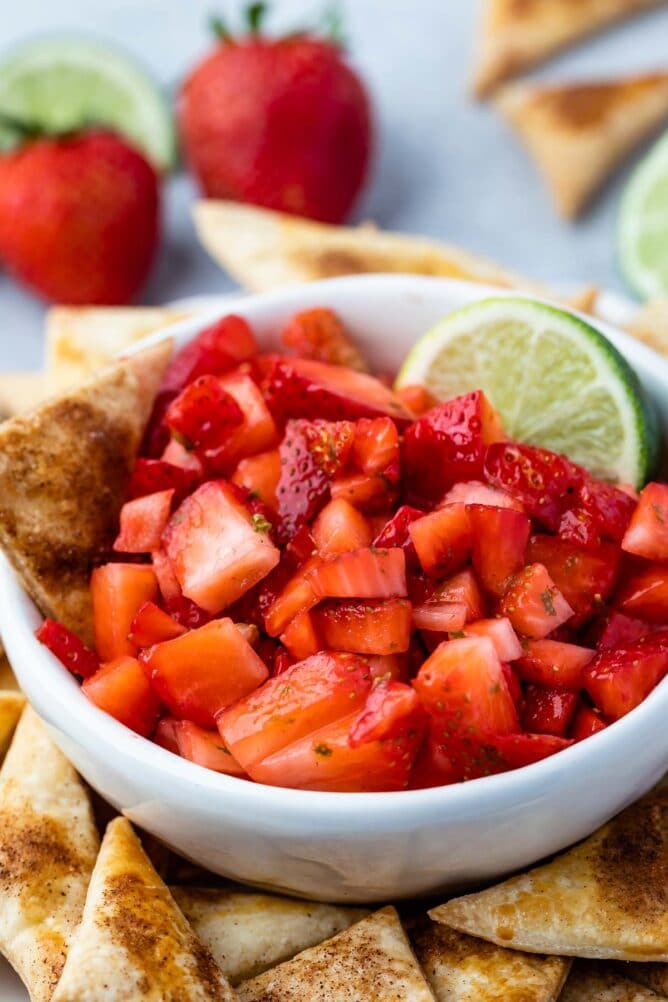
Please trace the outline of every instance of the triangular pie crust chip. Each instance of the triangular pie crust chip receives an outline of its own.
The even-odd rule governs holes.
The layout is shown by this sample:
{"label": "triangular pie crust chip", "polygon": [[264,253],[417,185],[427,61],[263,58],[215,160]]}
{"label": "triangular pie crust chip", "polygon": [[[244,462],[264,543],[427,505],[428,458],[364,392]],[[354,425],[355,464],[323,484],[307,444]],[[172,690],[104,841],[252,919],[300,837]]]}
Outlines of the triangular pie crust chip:
{"label": "triangular pie crust chip", "polygon": [[668,998],[668,964],[654,963],[630,963],[618,965],[618,971],[622,976],[648,988],[652,990],[660,996]]}
{"label": "triangular pie crust chip", "polygon": [[164,342],[106,368],[75,391],[43,404],[40,408],[0,425],[0,544],[22,579],[26,588],[44,614],[60,620],[87,641],[92,641],[92,618],[88,583],[91,569],[104,558],[116,534],[118,516],[139,444],[171,352],[170,342]]}
{"label": "triangular pie crust chip", "polygon": [[299,954],[293,959],[241,985],[237,991],[242,1002],[371,1002],[434,1002],[434,997],[416,961],[395,909],[390,907],[376,912],[330,939]]}
{"label": "triangular pie crust chip", "polygon": [[21,692],[0,690],[0,762],[4,757],[6,752],[10,745],[13,734],[25,704],[25,698]]}
{"label": "triangular pie crust chip", "polygon": [[660,995],[623,977],[609,965],[576,961],[560,998],[560,1002],[660,1002]]}
{"label": "triangular pie crust chip", "polygon": [[637,802],[583,842],[552,861],[481,892],[452,900],[432,910],[429,916],[459,930],[506,947],[548,954],[648,962],[668,962],[668,788],[663,787]]}
{"label": "triangular pie crust chip", "polygon": [[554,1002],[558,999],[571,965],[571,959],[525,954],[499,947],[479,939],[468,936],[444,925],[425,918],[417,921],[409,930],[409,936],[418,959],[438,1002]]}
{"label": "triangular pie crust chip", "polygon": [[0,951],[15,969],[28,989],[32,1002],[48,1002],[59,979],[73,935],[81,919],[88,885],[99,846],[99,840],[87,791],[74,769],[51,740],[39,718],[28,706],[22,716],[0,774]]}
{"label": "triangular pie crust chip", "polygon": [[556,52],[588,36],[615,22],[647,9],[660,5],[666,0],[484,0],[484,5],[474,83],[475,92],[480,96],[486,95],[501,82],[515,76],[547,59]]}
{"label": "triangular pie crust chip", "polygon": [[264,894],[234,890],[193,888],[171,888],[174,898],[200,939],[208,948],[223,972],[232,984],[255,977],[266,970],[294,957],[297,953],[328,939],[368,914],[364,909],[314,903]]}
{"label": "triangular pie crust chip", "polygon": [[520,136],[545,179],[560,215],[570,219],[577,217],[613,171],[641,143],[654,133],[668,117],[668,73],[657,73],[630,78],[553,86],[518,84],[504,88],[497,101],[498,107]]}
{"label": "triangular pie crust chip", "polygon": [[92,875],[82,921],[72,943],[61,979],[53,996],[53,1002],[162,1002],[168,999],[196,1002],[232,1002],[235,996],[215,962],[193,931],[145,854],[129,822],[121,816],[110,822]]}

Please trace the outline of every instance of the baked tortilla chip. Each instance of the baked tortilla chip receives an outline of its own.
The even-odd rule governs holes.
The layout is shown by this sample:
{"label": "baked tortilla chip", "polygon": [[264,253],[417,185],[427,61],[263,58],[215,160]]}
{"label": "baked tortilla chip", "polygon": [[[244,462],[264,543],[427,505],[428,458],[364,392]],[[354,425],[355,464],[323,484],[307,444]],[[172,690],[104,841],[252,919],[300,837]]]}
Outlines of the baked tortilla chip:
{"label": "baked tortilla chip", "polygon": [[668,358],[668,299],[659,298],[650,301],[638,310],[632,321],[627,327],[628,332],[633,336],[660,354]]}
{"label": "baked tortilla chip", "polygon": [[16,691],[19,689],[18,683],[14,675],[12,667],[7,657],[4,648],[0,642],[0,689]]}
{"label": "baked tortilla chip", "polygon": [[542,62],[558,51],[590,35],[611,24],[644,10],[660,5],[666,0],[485,0],[474,80],[474,89],[478,96],[484,96],[500,83]]}
{"label": "baked tortilla chip", "polygon": [[33,1002],[48,1002],[59,979],[73,935],[81,919],[88,885],[99,846],[99,841],[87,792],[74,769],[50,739],[43,725],[31,708],[26,707],[0,773],[0,950],[25,983]]}
{"label": "baked tortilla chip", "polygon": [[194,933],[146,856],[129,822],[119,816],[108,825],[92,876],[81,923],[72,943],[60,981],[53,997],[53,1002],[161,1002],[168,999],[196,1002],[232,1002],[235,996],[213,959]]}
{"label": "baked tortilla chip", "polygon": [[624,811],[585,841],[550,862],[479,893],[454,899],[429,912],[432,918],[467,933],[501,945],[529,952],[603,959],[667,962],[668,958],[668,789],[663,786]]}
{"label": "baked tortilla chip", "polygon": [[474,938],[424,917],[409,928],[409,936],[418,959],[438,1002],[554,1002],[558,999],[571,965],[570,959],[525,954],[495,946],[482,940]]}
{"label": "baked tortilla chip", "polygon": [[[46,318],[46,379],[50,393],[59,393],[79,384],[92,373],[110,363],[126,349],[144,337],[192,315],[188,312],[160,307],[70,307],[59,306],[49,309]],[[0,403],[2,385],[0,381]]]}
{"label": "baked tortilla chip", "polygon": [[511,85],[502,91],[497,101],[498,107],[520,136],[545,179],[559,213],[567,219],[576,218],[618,165],[668,118],[668,72],[607,81],[544,87],[526,84]]}
{"label": "baked tortilla chip", "polygon": [[76,391],[50,401],[28,415],[16,417],[0,425],[0,544],[43,614],[59,619],[89,643],[93,638],[88,580],[92,568],[103,559],[117,533],[119,512],[148,417],[171,351],[170,342],[164,342],[105,369]]}
{"label": "baked tortilla chip", "polygon": [[4,758],[6,752],[10,745],[13,734],[25,704],[25,697],[19,692],[2,690],[0,694],[0,761]]}
{"label": "baked tortilla chip", "polygon": [[368,914],[368,910],[313,903],[269,895],[235,890],[191,888],[172,888],[172,893],[177,903],[199,937],[211,953],[228,980],[234,985],[251,978],[340,932]]}
{"label": "baked tortilla chip", "polygon": [[416,961],[395,909],[390,907],[376,912],[325,942],[301,953],[293,959],[241,985],[237,991],[242,1002],[371,1002],[434,1002],[434,997]]}
{"label": "baked tortilla chip", "polygon": [[622,976],[650,989],[662,997],[668,997],[668,964],[650,963],[644,964],[640,963],[618,964],[618,971]]}
{"label": "baked tortilla chip", "polygon": [[621,976],[609,966],[576,961],[560,998],[560,1002],[660,1002],[660,997],[651,990],[644,988]]}
{"label": "baked tortilla chip", "polygon": [[39,372],[1,372],[0,377],[0,420],[28,411],[43,401],[47,395],[47,387],[46,380],[43,374]]}

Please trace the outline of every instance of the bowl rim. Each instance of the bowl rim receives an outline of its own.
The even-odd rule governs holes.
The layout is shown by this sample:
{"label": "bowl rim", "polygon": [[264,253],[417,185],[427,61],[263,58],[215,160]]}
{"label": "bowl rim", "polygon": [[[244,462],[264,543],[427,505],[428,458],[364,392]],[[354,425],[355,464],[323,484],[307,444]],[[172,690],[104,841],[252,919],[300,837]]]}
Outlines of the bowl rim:
{"label": "bowl rim", "polygon": [[[435,814],[483,815],[493,811],[499,801],[518,803],[541,796],[547,788],[560,786],[566,773],[589,771],[595,759],[602,764],[612,749],[624,745],[629,748],[655,730],[660,733],[668,707],[668,676],[634,710],[604,730],[536,763],[502,773],[428,789],[356,793],[325,792],[270,786],[208,770],[174,754],[135,733],[88,701],[76,680],[48,649],[34,637],[34,626],[42,619],[4,554],[0,552],[0,630],[9,654],[20,664],[16,675],[27,677],[26,694],[39,685],[41,698],[48,702],[47,723],[84,746],[92,743],[98,745],[101,753],[124,758],[128,768],[142,768],[166,784],[179,781],[179,797],[185,786],[184,802],[199,800],[198,793],[225,801],[228,808],[233,801],[247,810],[255,805],[278,811],[285,818],[297,819],[316,814],[319,823],[344,829],[358,828],[371,810],[377,823],[381,821],[396,830],[419,819],[433,820]],[[299,298],[300,292],[309,289],[309,299],[320,290],[363,288],[371,294],[378,293],[388,280],[411,291],[432,293],[436,287],[479,292],[479,299],[495,296],[523,296],[522,292],[448,279],[391,274],[344,277],[264,294],[239,295],[225,304],[165,328],[132,346],[131,353],[169,337],[192,333],[226,312],[243,309],[244,303],[285,304]],[[668,363],[646,346],[606,324],[571,310],[622,346],[645,357],[668,387]]]}

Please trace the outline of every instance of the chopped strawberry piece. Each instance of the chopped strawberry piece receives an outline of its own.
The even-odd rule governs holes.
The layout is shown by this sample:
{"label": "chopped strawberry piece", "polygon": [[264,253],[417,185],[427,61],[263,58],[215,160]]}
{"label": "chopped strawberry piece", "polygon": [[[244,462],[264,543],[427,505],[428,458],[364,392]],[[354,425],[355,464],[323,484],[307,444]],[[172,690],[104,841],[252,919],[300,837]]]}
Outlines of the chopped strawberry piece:
{"label": "chopped strawberry piece", "polygon": [[122,656],[102,665],[96,673],[85,680],[82,685],[82,691],[92,703],[137,733],[145,737],[149,736],[154,729],[160,712],[160,703],[149,682],[142,666],[134,657]]}
{"label": "chopped strawberry piece", "polygon": [[166,604],[175,603],[182,599],[181,589],[178,581],[175,575],[170,561],[164,550],[161,548],[152,552],[151,556],[152,566],[157,580],[160,593]]}
{"label": "chopped strawberry piece", "polygon": [[519,768],[532,764],[565,749],[573,744],[572,740],[552,735],[519,733],[515,734],[495,736],[487,747],[488,751],[501,767],[503,771]]}
{"label": "chopped strawberry piece", "polygon": [[517,733],[479,738],[457,735],[448,737],[440,743],[432,737],[424,747],[423,756],[418,761],[411,784],[417,788],[437,786],[493,775],[532,764],[566,748],[573,744],[572,740],[550,735]]}
{"label": "chopped strawberry piece", "polygon": [[290,621],[301,612],[307,612],[316,605],[319,599],[312,586],[309,576],[311,571],[319,567],[322,561],[318,555],[308,559],[285,584],[281,591],[274,598],[264,614],[265,630],[271,636],[277,636],[284,631]]}
{"label": "chopped strawberry piece", "polygon": [[511,664],[506,661],[502,661],[502,669],[504,677],[518,714],[519,716],[523,712],[524,706],[524,693],[517,673]]}
{"label": "chopped strawberry piece", "polygon": [[498,599],[503,595],[510,578],[524,566],[527,546],[531,527],[528,516],[512,509],[476,504],[466,506],[472,534],[472,553],[473,565],[484,588]]}
{"label": "chopped strawberry piece", "polygon": [[244,319],[235,315],[228,315],[202,331],[176,354],[169,367],[163,382],[163,390],[180,392],[184,387],[203,375],[221,376],[242,363],[251,359],[258,353],[259,348],[252,330]]}
{"label": "chopped strawberry piece", "polygon": [[468,609],[463,603],[441,602],[432,602],[413,607],[412,616],[412,622],[415,629],[439,633],[458,632],[462,630],[466,622]]}
{"label": "chopped strawberry piece", "polygon": [[365,548],[343,554],[321,563],[308,573],[308,579],[316,596],[320,598],[356,598],[365,599],[403,597],[407,595],[405,568],[405,558],[403,550],[396,548],[383,550],[372,548]]}
{"label": "chopped strawberry piece", "polygon": [[501,602],[501,609],[519,633],[530,638],[541,639],[568,620],[574,612],[542,564],[531,564],[512,579]]}
{"label": "chopped strawberry piece", "polygon": [[636,499],[625,491],[612,485],[586,476],[584,482],[580,487],[578,493],[578,506],[589,515],[594,524],[598,527],[599,541],[610,541],[620,544],[636,507]]}
{"label": "chopped strawberry piece", "polygon": [[497,442],[489,446],[484,461],[484,472],[488,482],[512,495],[522,503],[527,513],[551,531],[557,530],[563,512],[576,496],[585,475],[581,469],[559,454],[532,446],[508,442]]}
{"label": "chopped strawberry piece", "polygon": [[453,576],[438,586],[437,590],[434,596],[434,601],[462,604],[466,607],[466,621],[471,622],[486,618],[486,604],[473,570],[467,569]]}
{"label": "chopped strawberry piece", "polygon": [[172,517],[164,533],[164,546],[184,595],[212,614],[216,614],[236,600],[268,574],[280,559],[280,554],[269,538],[268,525],[259,515],[252,516],[244,505],[240,504],[232,486],[222,481],[211,481],[201,486],[182,503]]}
{"label": "chopped strawberry piece", "polygon": [[221,773],[238,776],[245,776],[244,771],[223,743],[218,732],[204,729],[190,721],[176,721],[174,725],[175,736],[178,752],[181,757],[201,766]]}
{"label": "chopped strawberry piece", "polygon": [[233,396],[224,390],[219,379],[210,375],[203,375],[188,385],[170,404],[165,415],[165,421],[172,433],[189,449],[203,450],[220,448],[226,443],[232,431],[244,422],[244,415],[239,405]]}
{"label": "chopped strawberry piece", "polygon": [[617,546],[605,543],[595,547],[586,547],[561,539],[545,535],[532,535],[527,548],[527,561],[531,563],[542,563],[547,569],[548,573],[575,613],[573,620],[568,625],[575,627],[581,625],[611,596],[617,580],[620,562],[620,551]]}
{"label": "chopped strawberry piece", "polygon": [[249,773],[257,763],[290,744],[328,724],[362,708],[373,683],[369,667],[363,659],[350,654],[320,653],[285,670],[221,714],[218,720],[218,728],[227,746],[235,757]]}
{"label": "chopped strawberry piece", "polygon": [[157,580],[151,566],[139,564],[109,563],[94,570],[91,577],[91,590],[96,650],[102,661],[112,661],[125,655],[132,656],[136,655],[136,647],[128,638],[133,620],[140,607],[147,601],[155,601],[157,594]]}
{"label": "chopped strawberry piece", "polygon": [[362,418],[356,422],[355,435],[350,460],[352,467],[362,473],[369,475],[380,475],[393,485],[398,482],[400,473],[400,455],[399,436],[396,424],[389,416],[372,419]]}
{"label": "chopped strawberry piece", "polygon": [[384,510],[396,502],[397,492],[384,476],[359,473],[353,473],[343,476],[336,477],[331,486],[331,494],[333,499],[342,499],[366,513],[371,514]]}
{"label": "chopped strawberry piece", "polygon": [[282,674],[295,663],[295,659],[285,650],[280,650],[275,657],[272,675],[277,676]]}
{"label": "chopped strawberry piece", "polygon": [[574,507],[563,514],[559,523],[558,536],[563,540],[586,546],[597,546],[601,541],[600,525],[595,517],[588,511],[581,507]]}
{"label": "chopped strawberry piece", "polygon": [[339,498],[331,501],[323,508],[313,524],[313,536],[317,549],[322,556],[333,556],[346,552],[370,546],[372,539],[370,525],[363,515],[344,499]]}
{"label": "chopped strawberry piece", "polygon": [[273,419],[259,388],[251,377],[244,372],[236,371],[220,378],[220,384],[223,390],[235,400],[243,414],[243,421],[227,437],[223,445],[217,448],[205,450],[202,455],[206,465],[212,474],[226,476],[231,475],[242,459],[273,449],[278,443],[279,436]]}
{"label": "chopped strawberry piece", "polygon": [[293,358],[274,357],[266,382],[266,394],[270,409],[278,421],[283,422],[290,418],[338,420],[354,420],[364,417],[390,416],[404,428],[413,418],[393,392],[375,377],[317,361]]}
{"label": "chopped strawberry piece", "polygon": [[525,705],[522,717],[522,725],[525,730],[531,733],[551,734],[556,736],[565,737],[578,705],[579,699],[578,693],[554,688],[550,689],[535,685],[528,685],[525,690]]}
{"label": "chopped strawberry piece", "polygon": [[204,466],[196,453],[188,449],[180,442],[175,438],[171,438],[160,458],[164,461],[173,465],[193,472],[198,478],[202,478],[204,474]]}
{"label": "chopped strawberry piece", "polygon": [[431,577],[439,579],[460,569],[468,560],[473,542],[470,522],[465,504],[452,504],[436,510],[411,523],[408,529],[419,561],[425,573]]}
{"label": "chopped strawberry piece", "polygon": [[300,358],[311,359],[359,372],[369,372],[368,364],[359,350],[352,341],[338,315],[329,309],[322,307],[301,311],[294,315],[281,333],[281,342],[287,348],[293,350]]}
{"label": "chopped strawberry piece", "polygon": [[120,532],[113,545],[114,551],[129,553],[148,553],[160,548],[162,534],[169,519],[174,490],[170,489],[134,499],[125,503],[120,511]]}
{"label": "chopped strawberry piece", "polygon": [[158,643],[183,635],[187,629],[178,622],[153,602],[149,601],[144,603],[139,609],[132,621],[129,634],[130,641],[138,648],[150,647]]}
{"label": "chopped strawberry piece", "polygon": [[[366,655],[365,659],[368,663],[371,674],[374,681],[381,679],[394,679],[398,681],[407,681],[411,674],[408,662],[410,654],[386,654],[384,655]],[[421,651],[420,656],[420,664],[424,657]]]}
{"label": "chopped strawberry piece", "polygon": [[52,619],[47,618],[35,632],[36,638],[51,651],[58,660],[73,674],[83,679],[90,677],[99,669],[100,663],[96,654],[91,650],[68,628]]}
{"label": "chopped strawberry piece", "polygon": [[190,490],[199,478],[196,471],[182,467],[160,459],[149,459],[139,458],[136,462],[128,489],[128,496],[129,500],[173,489],[177,500],[185,496]]}
{"label": "chopped strawberry piece", "polygon": [[169,613],[178,623],[188,629],[196,629],[210,621],[212,617],[208,612],[202,609],[194,602],[182,595],[180,595],[174,598],[166,600],[166,606]]}
{"label": "chopped strawberry piece", "polygon": [[630,646],[601,652],[591,661],[584,671],[584,685],[595,705],[608,720],[615,721],[629,712],[642,702],[668,671],[668,632],[654,634],[641,640]]}
{"label": "chopped strawberry piece", "polygon": [[149,651],[145,661],[152,685],[173,716],[190,720],[206,728],[215,726],[216,715],[263,683],[268,676],[267,668],[230,619],[218,619],[175,639],[158,644]]}
{"label": "chopped strawberry piece", "polygon": [[278,513],[280,519],[279,536],[282,541],[288,541],[303,524],[311,520],[328,499],[332,479],[344,466],[352,448],[354,426],[349,422],[308,421],[296,420],[288,423],[284,438],[279,447],[281,473],[277,489]]}
{"label": "chopped strawberry piece", "polygon": [[650,483],[643,490],[622,541],[622,547],[625,551],[649,560],[658,561],[668,561],[668,484]]}
{"label": "chopped strawberry piece", "polygon": [[325,602],[318,606],[312,614],[319,635],[323,642],[322,646],[329,649],[347,651],[352,653],[386,655],[405,652],[409,649],[411,628],[411,604],[403,599],[388,599],[381,602]]}
{"label": "chopped strawberry piece", "polygon": [[176,738],[176,726],[178,722],[175,718],[168,716],[160,719],[157,724],[153,738],[154,742],[166,750],[178,755],[179,754],[178,745]]}
{"label": "chopped strawberry piece", "polygon": [[596,644],[597,650],[607,650],[631,645],[654,631],[657,627],[640,619],[635,619],[614,610],[607,615],[601,632]]}
{"label": "chopped strawberry piece", "polygon": [[595,710],[583,704],[579,706],[576,712],[571,725],[570,736],[574,741],[581,741],[606,728],[606,724]]}
{"label": "chopped strawberry piece", "polygon": [[476,391],[440,404],[416,420],[406,431],[402,457],[405,482],[410,498],[439,500],[449,488],[461,480],[478,479],[482,477],[486,447],[503,436],[498,416],[481,391]]}
{"label": "chopped strawberry piece", "polygon": [[295,660],[302,660],[316,654],[325,647],[334,647],[343,650],[342,646],[321,642],[314,615],[308,611],[301,611],[291,620],[280,637],[280,641]]}
{"label": "chopped strawberry piece", "polygon": [[524,511],[522,503],[512,496],[504,491],[479,481],[458,482],[449,490],[440,502],[439,507],[449,504],[459,503],[496,508],[510,509],[520,512]]}
{"label": "chopped strawberry piece", "polygon": [[616,597],[615,603],[625,614],[659,624],[668,622],[668,566],[664,564],[650,564],[631,572],[623,581]]}
{"label": "chopped strawberry piece", "polygon": [[150,458],[159,458],[168,445],[171,437],[170,431],[164,420],[165,413],[170,403],[178,395],[176,390],[160,391],[156,397],[150,417],[148,421],[140,451],[141,455]]}
{"label": "chopped strawberry piece", "polygon": [[460,628],[465,636],[475,637],[480,636],[488,637],[492,642],[499,658],[503,662],[514,661],[522,655],[522,646],[509,619],[505,618],[494,618],[492,619],[482,619],[475,622],[470,622]]}
{"label": "chopped strawberry piece", "polygon": [[373,541],[374,546],[380,548],[386,548],[401,547],[405,551],[407,566],[414,566],[417,561],[417,557],[409,531],[409,526],[418,519],[422,518],[425,513],[419,509],[406,505],[398,508],[394,514],[385,524]]}
{"label": "chopped strawberry piece", "polygon": [[277,491],[281,473],[281,467],[280,454],[278,448],[241,460],[238,465],[231,479],[233,483],[241,487],[264,503],[273,512],[277,512],[278,508]]}
{"label": "chopped strawberry piece", "polygon": [[418,384],[409,385],[401,387],[396,390],[396,395],[400,401],[408,411],[416,417],[421,416],[438,405],[439,401],[426,387]]}
{"label": "chopped strawberry piece", "polygon": [[349,733],[349,745],[354,748],[372,741],[394,740],[407,721],[411,721],[413,727],[422,731],[426,728],[426,715],[420,703],[418,695],[412,687],[401,682],[393,680],[382,680],[373,687],[361,712]]}
{"label": "chopped strawberry piece", "polygon": [[516,670],[524,681],[537,684],[549,688],[556,688],[577,691],[583,687],[583,670],[595,655],[595,651],[569,643],[564,643],[549,639],[539,640],[524,640],[523,645],[523,652],[516,662]]}

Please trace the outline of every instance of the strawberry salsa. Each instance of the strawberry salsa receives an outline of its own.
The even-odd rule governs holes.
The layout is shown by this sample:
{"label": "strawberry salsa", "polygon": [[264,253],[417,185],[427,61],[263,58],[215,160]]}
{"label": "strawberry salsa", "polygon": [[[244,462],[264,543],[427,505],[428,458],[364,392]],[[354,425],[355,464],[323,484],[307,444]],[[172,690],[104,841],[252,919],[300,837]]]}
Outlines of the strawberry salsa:
{"label": "strawberry salsa", "polygon": [[668,485],[650,483],[641,493],[597,480],[563,456],[505,438],[499,417],[480,390],[439,404],[419,385],[393,392],[385,378],[374,378],[337,316],[323,307],[296,314],[281,335],[284,354],[261,354],[249,324],[230,315],[199,334],[175,356],[166,376],[129,485],[112,560],[92,572],[95,651],[62,625],[47,619],[36,634],[77,678],[89,700],[130,728],[172,752],[209,769],[270,785],[324,791],[382,791],[450,784],[528,765],[601,731],[639,705],[668,671]]}

